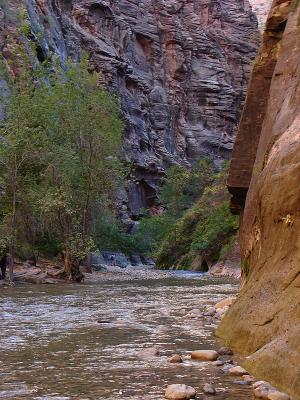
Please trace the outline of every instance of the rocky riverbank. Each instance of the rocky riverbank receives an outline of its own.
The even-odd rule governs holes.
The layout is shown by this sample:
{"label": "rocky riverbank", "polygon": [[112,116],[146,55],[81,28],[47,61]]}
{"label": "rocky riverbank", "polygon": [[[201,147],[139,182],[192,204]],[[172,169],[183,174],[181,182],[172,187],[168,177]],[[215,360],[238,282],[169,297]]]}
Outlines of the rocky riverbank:
{"label": "rocky riverbank", "polygon": [[[191,361],[202,363],[210,363],[212,367],[219,367],[224,373],[231,376],[234,384],[239,385],[252,385],[253,397],[257,399],[274,400],[293,400],[290,396],[278,390],[268,382],[262,381],[257,381],[254,376],[250,375],[245,369],[238,364],[231,349],[226,347],[221,347],[217,350],[207,349],[195,350],[186,354],[175,354],[167,360],[170,362],[179,364]],[[201,392],[199,393],[192,387],[181,382],[177,384],[172,384],[167,387],[165,393],[165,398],[169,400],[185,400],[201,398],[201,395],[209,395],[214,396],[218,394],[216,387],[209,382],[204,384]],[[203,319],[207,322],[216,327],[220,321],[235,301],[236,297],[230,297],[216,303],[213,307],[202,309],[194,309],[190,310],[186,317],[191,318]],[[161,354],[158,348],[151,348],[141,352],[137,355],[150,358],[157,357]]]}
{"label": "rocky riverbank", "polygon": [[[86,272],[83,267],[83,272],[84,278],[83,283],[87,284],[92,283],[96,283],[112,281],[120,281],[145,280],[165,279],[173,276],[177,273],[173,271],[167,271],[157,270],[147,265],[133,266],[131,265],[125,268],[121,268],[118,266],[102,265],[98,265],[96,270],[92,269],[91,272]],[[72,283],[62,277],[63,273],[62,265],[43,260],[37,266],[33,266],[27,263],[23,263],[17,262],[15,266],[14,277],[15,284],[57,284]],[[10,283],[7,281],[0,281],[0,286],[6,286]]]}

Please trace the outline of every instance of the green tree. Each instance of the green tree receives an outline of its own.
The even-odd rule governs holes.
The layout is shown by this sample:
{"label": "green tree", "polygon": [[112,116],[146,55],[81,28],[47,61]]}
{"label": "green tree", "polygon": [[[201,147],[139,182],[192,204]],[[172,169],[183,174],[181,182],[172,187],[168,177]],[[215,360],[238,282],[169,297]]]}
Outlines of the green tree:
{"label": "green tree", "polygon": [[[122,145],[123,123],[120,117],[118,105],[116,99],[103,88],[98,85],[100,74],[88,72],[88,60],[84,58],[79,64],[70,61],[64,69],[58,67],[57,73],[52,76],[51,85],[44,84],[43,90],[48,91],[52,106],[49,123],[48,134],[53,144],[51,151],[52,158],[46,176],[47,187],[53,188],[63,194],[64,202],[70,206],[58,210],[59,216],[65,210],[65,224],[56,224],[65,243],[65,273],[74,278],[72,263],[77,265],[80,260],[77,253],[68,246],[69,240],[73,243],[75,234],[77,241],[80,237],[85,248],[87,243],[91,243],[91,239],[94,234],[97,216],[110,202],[122,175],[122,167],[118,157]],[[75,210],[74,214],[70,219],[70,210]],[[55,204],[51,213],[57,208]]]}
{"label": "green tree", "polygon": [[45,134],[42,128],[36,118],[38,114],[37,109],[41,106],[33,100],[34,87],[31,81],[30,76],[27,72],[21,71],[18,79],[14,85],[10,85],[10,94],[6,106],[6,118],[0,127],[0,185],[2,192],[0,209],[2,224],[2,233],[7,239],[10,257],[10,264],[9,277],[12,282],[13,278],[14,258],[17,232],[18,218],[22,219],[21,211],[24,206],[31,186],[39,179],[40,167],[41,163],[40,152]]}
{"label": "green tree", "polygon": [[139,244],[139,248],[150,255],[155,256],[163,241],[171,235],[177,242],[177,222],[182,215],[199,199],[207,186],[213,182],[214,178],[214,167],[210,160],[206,158],[201,158],[190,168],[177,165],[171,166],[167,171],[161,189],[160,201],[164,210],[160,215],[147,215],[141,219],[135,238],[135,242]]}
{"label": "green tree", "polygon": [[[123,125],[115,98],[98,85],[99,77],[97,73],[88,73],[88,59],[84,58],[79,64],[69,61],[64,68],[56,65],[55,72],[49,73],[47,65],[33,72],[27,65],[22,67],[19,75],[11,90],[6,109],[6,118],[1,127],[0,160],[2,167],[0,173],[0,185],[2,189],[1,214],[2,225],[6,227],[10,251],[10,277],[13,278],[13,262],[16,246],[30,237],[32,247],[37,246],[39,241],[45,237],[53,237],[60,242],[64,253],[65,274],[71,279],[80,280],[79,264],[89,253],[93,245],[92,239],[98,213],[111,202],[116,184],[120,182],[122,169],[118,157],[122,142]],[[25,213],[29,222],[25,223],[23,217]],[[23,232],[23,236],[18,238],[19,232]]]}
{"label": "green tree", "polygon": [[178,217],[196,201],[202,193],[206,186],[212,182],[214,170],[211,161],[206,158],[201,158],[190,168],[177,165],[170,167],[167,171],[161,190],[161,194],[160,198],[162,203],[168,211],[168,213]]}

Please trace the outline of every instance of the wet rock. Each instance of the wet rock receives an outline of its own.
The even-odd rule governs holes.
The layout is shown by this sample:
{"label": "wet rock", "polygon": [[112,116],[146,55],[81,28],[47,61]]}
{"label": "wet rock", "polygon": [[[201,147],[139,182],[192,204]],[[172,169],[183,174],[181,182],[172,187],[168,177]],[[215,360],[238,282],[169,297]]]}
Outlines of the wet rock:
{"label": "wet rock", "polygon": [[160,349],[157,347],[150,347],[152,348],[148,348],[139,352],[138,351],[137,357],[141,360],[147,360],[151,359],[160,355]]}
{"label": "wet rock", "polygon": [[196,315],[201,314],[202,314],[201,310],[199,309],[193,309],[188,313],[193,314],[198,314]]}
{"label": "wet rock", "polygon": [[203,313],[198,309],[194,309],[190,311],[187,315],[188,317],[195,318],[199,318],[203,317]]}
{"label": "wet rock", "polygon": [[181,355],[177,354],[176,354],[172,356],[171,356],[168,361],[171,363],[183,363],[183,359]]}
{"label": "wet rock", "polygon": [[214,316],[216,312],[216,309],[213,307],[209,307],[211,308],[208,308],[204,314],[204,316]]}
{"label": "wet rock", "polygon": [[216,351],[212,350],[196,350],[191,353],[191,357],[193,360],[202,361],[216,361],[218,358],[218,354]]}
{"label": "wet rock", "polygon": [[165,398],[169,400],[184,400],[195,399],[196,395],[196,391],[193,387],[185,385],[186,384],[174,384],[168,386],[165,393]]}
{"label": "wet rock", "polygon": [[270,390],[272,387],[269,383],[262,381],[258,381],[253,384],[253,393],[255,398],[262,399],[268,399],[268,395]]}
{"label": "wet rock", "polygon": [[233,355],[233,353],[231,349],[227,347],[223,347],[218,350],[218,354],[222,356],[229,355],[229,356]]}
{"label": "wet rock", "polygon": [[243,368],[239,366],[235,366],[235,367],[230,368],[228,371],[230,375],[241,376],[246,375],[247,373],[247,371]]}
{"label": "wet rock", "polygon": [[217,366],[222,366],[226,363],[224,361],[218,360],[211,363],[214,365]]}
{"label": "wet rock", "polygon": [[216,394],[216,391],[213,385],[208,383],[204,383],[206,384],[203,387],[203,391],[205,394],[214,395]]}

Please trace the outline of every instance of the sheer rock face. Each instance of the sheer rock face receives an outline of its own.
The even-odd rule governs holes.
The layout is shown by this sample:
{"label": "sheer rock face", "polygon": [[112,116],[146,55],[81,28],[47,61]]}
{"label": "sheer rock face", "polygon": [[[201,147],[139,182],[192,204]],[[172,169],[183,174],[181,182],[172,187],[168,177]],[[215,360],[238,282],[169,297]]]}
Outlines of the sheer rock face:
{"label": "sheer rock face", "polygon": [[[274,0],[271,12],[268,19],[263,48],[270,50],[258,57],[254,70],[236,144],[243,143],[253,147],[248,159],[251,169],[254,165],[251,181],[241,222],[241,246],[245,284],[240,296],[223,320],[218,330],[218,335],[225,340],[232,349],[247,356],[244,366],[256,376],[271,382],[276,386],[292,395],[294,400],[300,399],[300,251],[299,233],[300,229],[300,216],[299,212],[300,196],[299,184],[300,180],[300,67],[299,62],[300,46],[299,35],[300,5],[286,0]],[[237,187],[239,183],[236,172],[247,160],[240,156],[237,144],[232,163],[230,179]],[[268,53],[273,67],[271,83],[261,99],[263,107],[256,96],[262,96],[260,89],[263,79],[269,79],[270,68],[263,68]],[[254,120],[251,131],[248,127],[248,122],[253,115],[262,113],[262,120]],[[239,150],[243,152],[243,145]],[[253,136],[257,136],[253,142]]]}
{"label": "sheer rock face", "polygon": [[135,168],[135,177],[129,185],[130,215],[138,215],[141,207],[152,207],[157,194],[157,184],[169,164],[176,162],[188,164],[202,156],[208,156],[217,162],[229,157],[232,149],[236,128],[246,91],[251,61],[254,57],[259,43],[259,34],[256,17],[252,12],[248,0],[217,0],[213,2],[206,0],[146,0],[142,2],[137,0],[87,0],[58,0],[51,2],[46,0],[28,1],[28,8],[33,30],[44,30],[43,54],[52,49],[64,59],[68,54],[77,55],[82,49],[91,53],[91,67],[101,71],[104,83],[118,95],[127,124],[124,154],[128,161],[133,161]]}
{"label": "sheer rock face", "polygon": [[51,50],[64,60],[69,55],[77,57],[83,49],[91,55],[91,68],[101,71],[104,84],[118,95],[127,125],[124,157],[135,165],[135,176],[129,186],[130,215],[139,215],[141,207],[151,207],[157,196],[157,186],[167,166],[173,163],[189,164],[202,156],[208,156],[217,163],[230,156],[240,113],[246,92],[251,61],[255,56],[260,40],[256,17],[252,11],[248,0],[56,0],[26,0],[17,2],[26,4],[33,33],[41,41],[37,56],[41,62]]}

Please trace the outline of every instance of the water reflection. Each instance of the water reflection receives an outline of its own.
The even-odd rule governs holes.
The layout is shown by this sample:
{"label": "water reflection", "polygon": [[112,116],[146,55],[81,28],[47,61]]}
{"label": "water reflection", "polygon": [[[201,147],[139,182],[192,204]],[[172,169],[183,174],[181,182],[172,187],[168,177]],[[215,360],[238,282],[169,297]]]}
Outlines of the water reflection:
{"label": "water reflection", "polygon": [[[228,282],[190,275],[188,279],[180,276],[162,280],[104,283],[91,285],[59,286],[40,287],[32,286],[3,290],[0,294],[1,299],[0,364],[0,399],[7,399],[71,400],[98,399],[118,400],[127,398],[152,400],[163,399],[165,385],[173,383],[184,383],[198,388],[199,392],[206,381],[216,385],[219,399],[251,399],[250,389],[232,384],[232,380],[218,368],[204,363],[195,363],[187,360],[181,365],[168,363],[166,358],[175,352],[187,355],[190,350],[205,348],[215,348],[219,345],[213,335],[214,327],[200,319],[190,319],[185,316],[190,310],[209,305],[237,291],[237,285]],[[137,359],[137,352],[153,345],[161,347],[162,357],[147,361]],[[100,325],[97,320],[108,321]]]}

